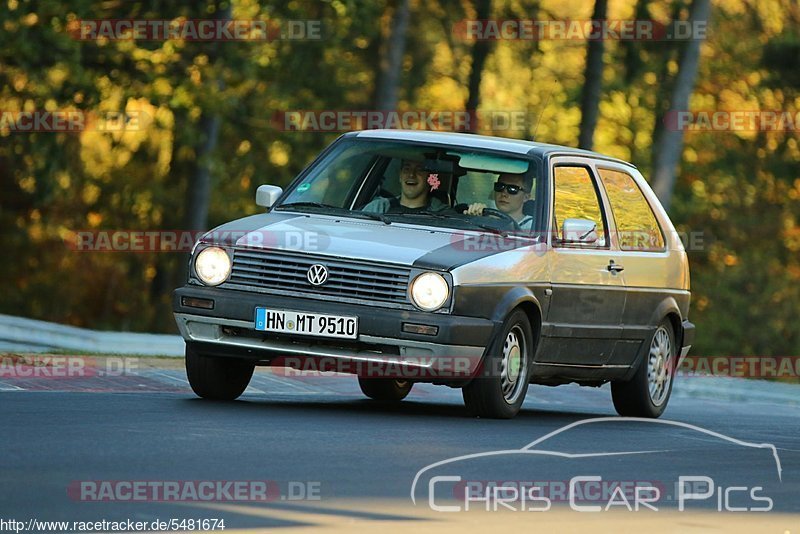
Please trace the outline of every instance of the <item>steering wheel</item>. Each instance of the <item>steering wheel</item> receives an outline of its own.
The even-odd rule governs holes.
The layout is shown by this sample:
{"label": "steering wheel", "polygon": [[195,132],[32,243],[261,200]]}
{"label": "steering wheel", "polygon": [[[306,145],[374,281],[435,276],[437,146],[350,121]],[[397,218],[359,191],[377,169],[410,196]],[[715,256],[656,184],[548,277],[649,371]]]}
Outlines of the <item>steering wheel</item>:
{"label": "steering wheel", "polygon": [[488,216],[500,219],[512,224],[515,229],[519,228],[516,220],[507,214],[499,210],[491,208],[483,208],[483,216]]}
{"label": "steering wheel", "polygon": [[[517,222],[514,218],[499,210],[491,208],[484,208],[481,215],[491,217],[512,225],[515,230],[519,230],[520,228]],[[453,209],[459,213],[465,213],[468,208],[468,204],[457,204]]]}

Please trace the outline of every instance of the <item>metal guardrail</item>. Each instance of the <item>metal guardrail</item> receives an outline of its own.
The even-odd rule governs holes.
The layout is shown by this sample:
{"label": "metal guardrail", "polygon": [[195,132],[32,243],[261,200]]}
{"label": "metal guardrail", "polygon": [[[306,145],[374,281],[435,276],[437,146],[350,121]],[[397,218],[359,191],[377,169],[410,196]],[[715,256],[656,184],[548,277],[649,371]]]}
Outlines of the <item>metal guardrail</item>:
{"label": "metal guardrail", "polygon": [[69,350],[109,354],[161,356],[180,357],[184,356],[184,340],[179,336],[175,335],[98,331],[14,316],[0,314],[0,352],[16,351],[21,352],[45,352],[57,350]]}

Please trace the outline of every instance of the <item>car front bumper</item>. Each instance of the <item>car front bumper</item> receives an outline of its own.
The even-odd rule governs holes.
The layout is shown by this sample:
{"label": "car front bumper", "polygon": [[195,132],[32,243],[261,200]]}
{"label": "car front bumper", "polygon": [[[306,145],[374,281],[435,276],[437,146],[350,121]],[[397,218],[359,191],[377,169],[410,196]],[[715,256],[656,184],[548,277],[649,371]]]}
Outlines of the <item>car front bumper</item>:
{"label": "car front bumper", "polygon": [[[259,363],[295,367],[314,359],[318,366],[302,368],[373,374],[397,372],[402,377],[431,381],[464,378],[475,374],[494,331],[499,325],[488,319],[421,312],[364,305],[325,301],[190,285],[186,285],[173,293],[173,312],[181,334],[191,349],[203,355],[253,359]],[[255,330],[255,307],[323,314],[359,316],[357,340],[350,340],[300,335],[277,334]],[[406,332],[402,329],[404,323],[434,326],[437,331],[435,336]],[[213,310],[186,305],[185,298],[213,300]]]}

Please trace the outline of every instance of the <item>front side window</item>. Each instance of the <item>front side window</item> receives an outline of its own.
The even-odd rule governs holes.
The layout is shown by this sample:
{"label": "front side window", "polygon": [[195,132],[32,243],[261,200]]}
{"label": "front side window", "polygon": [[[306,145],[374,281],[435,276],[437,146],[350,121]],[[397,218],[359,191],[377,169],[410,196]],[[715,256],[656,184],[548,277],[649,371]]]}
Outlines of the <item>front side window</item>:
{"label": "front side window", "polygon": [[664,237],[656,218],[648,202],[632,177],[627,173],[615,170],[605,169],[597,169],[609,200],[616,225],[619,245],[622,250],[648,251],[663,251],[665,247]]}
{"label": "front side window", "polygon": [[354,189],[368,173],[376,160],[375,154],[353,144],[342,144],[339,148],[331,153],[315,166],[314,171],[310,174],[290,192],[284,203],[313,202],[339,207],[346,207]]}
{"label": "front side window", "polygon": [[599,199],[593,180],[588,168],[579,166],[557,166],[554,170],[554,183],[555,187],[554,204],[554,234],[560,241],[566,237],[562,235],[563,222],[567,219],[586,219],[595,223],[598,236],[595,246],[605,246],[606,240],[606,230]]}

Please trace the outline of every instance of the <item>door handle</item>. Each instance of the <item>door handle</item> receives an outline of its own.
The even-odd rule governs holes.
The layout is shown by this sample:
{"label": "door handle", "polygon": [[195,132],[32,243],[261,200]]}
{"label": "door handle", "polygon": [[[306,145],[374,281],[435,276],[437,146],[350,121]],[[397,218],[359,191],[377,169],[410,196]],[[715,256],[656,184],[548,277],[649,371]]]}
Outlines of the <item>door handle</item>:
{"label": "door handle", "polygon": [[607,270],[613,274],[624,271],[624,267],[622,265],[616,264],[614,260],[612,259],[609,263],[607,267]]}

